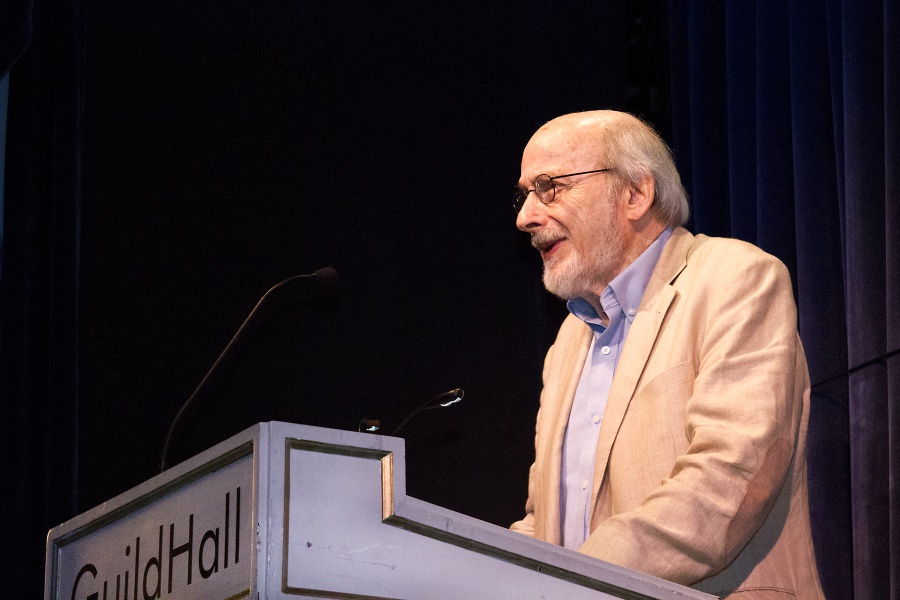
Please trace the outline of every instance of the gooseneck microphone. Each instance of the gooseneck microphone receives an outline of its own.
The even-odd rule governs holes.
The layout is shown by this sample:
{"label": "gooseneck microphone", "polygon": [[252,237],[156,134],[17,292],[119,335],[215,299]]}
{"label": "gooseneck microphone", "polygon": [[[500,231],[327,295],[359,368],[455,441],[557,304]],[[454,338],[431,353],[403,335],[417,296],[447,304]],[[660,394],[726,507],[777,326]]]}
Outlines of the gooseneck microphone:
{"label": "gooseneck microphone", "polygon": [[224,366],[239,356],[239,351],[266,320],[275,312],[317,299],[325,300],[333,297],[339,285],[339,274],[334,268],[324,267],[311,274],[299,275],[283,280],[268,290],[261,298],[196,388],[177,413],[168,430],[159,463],[159,471],[163,472],[167,466],[168,456],[177,426],[189,412],[196,410],[201,404],[197,400],[205,390],[224,374]]}
{"label": "gooseneck microphone", "polygon": [[411,413],[392,431],[391,436],[396,436],[413,418],[424,410],[428,410],[448,407],[461,401],[464,396],[464,389],[457,388],[443,393],[433,398],[419,407]]}

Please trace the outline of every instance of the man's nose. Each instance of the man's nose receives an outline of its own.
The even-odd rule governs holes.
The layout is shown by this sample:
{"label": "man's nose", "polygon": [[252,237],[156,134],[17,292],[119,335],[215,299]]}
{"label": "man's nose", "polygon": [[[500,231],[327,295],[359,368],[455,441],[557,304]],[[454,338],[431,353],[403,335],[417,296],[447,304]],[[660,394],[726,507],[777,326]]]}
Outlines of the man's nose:
{"label": "man's nose", "polygon": [[544,225],[547,219],[546,206],[538,198],[533,191],[528,194],[517,217],[516,222],[517,227],[522,231],[529,232]]}

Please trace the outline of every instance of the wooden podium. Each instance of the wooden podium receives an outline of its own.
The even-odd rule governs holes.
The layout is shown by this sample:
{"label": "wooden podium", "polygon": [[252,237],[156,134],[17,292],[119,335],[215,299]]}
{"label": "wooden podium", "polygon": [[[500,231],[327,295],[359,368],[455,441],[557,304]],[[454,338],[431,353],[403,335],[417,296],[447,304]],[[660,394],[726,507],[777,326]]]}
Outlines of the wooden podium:
{"label": "wooden podium", "polygon": [[121,495],[49,531],[45,573],[45,600],[253,599],[429,599],[488,600],[642,598],[673,599],[712,599],[709,595],[590,558],[406,496],[404,442],[396,438],[273,422],[258,424]]}

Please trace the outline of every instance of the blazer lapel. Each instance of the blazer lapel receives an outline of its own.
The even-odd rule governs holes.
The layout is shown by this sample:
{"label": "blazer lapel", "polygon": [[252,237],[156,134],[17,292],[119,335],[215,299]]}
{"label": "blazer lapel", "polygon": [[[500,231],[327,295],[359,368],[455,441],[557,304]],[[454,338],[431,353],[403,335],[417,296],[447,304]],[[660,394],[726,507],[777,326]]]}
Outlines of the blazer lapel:
{"label": "blazer lapel", "polygon": [[652,274],[637,314],[628,333],[619,362],[614,375],[599,434],[594,470],[591,506],[595,505],[607,466],[612,446],[637,385],[644,370],[666,314],[677,293],[671,283],[685,267],[688,252],[695,238],[683,228],[677,228],[668,241]]}

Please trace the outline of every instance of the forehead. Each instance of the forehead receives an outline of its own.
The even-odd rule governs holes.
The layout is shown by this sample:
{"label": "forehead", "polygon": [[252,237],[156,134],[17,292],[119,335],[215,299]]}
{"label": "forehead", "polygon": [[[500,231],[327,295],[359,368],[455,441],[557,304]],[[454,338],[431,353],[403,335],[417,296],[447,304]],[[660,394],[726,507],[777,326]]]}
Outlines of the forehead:
{"label": "forehead", "polygon": [[602,139],[597,129],[576,123],[552,121],[536,132],[527,145],[523,153],[520,183],[530,182],[540,174],[558,175],[565,173],[597,168],[596,164],[602,149]]}

